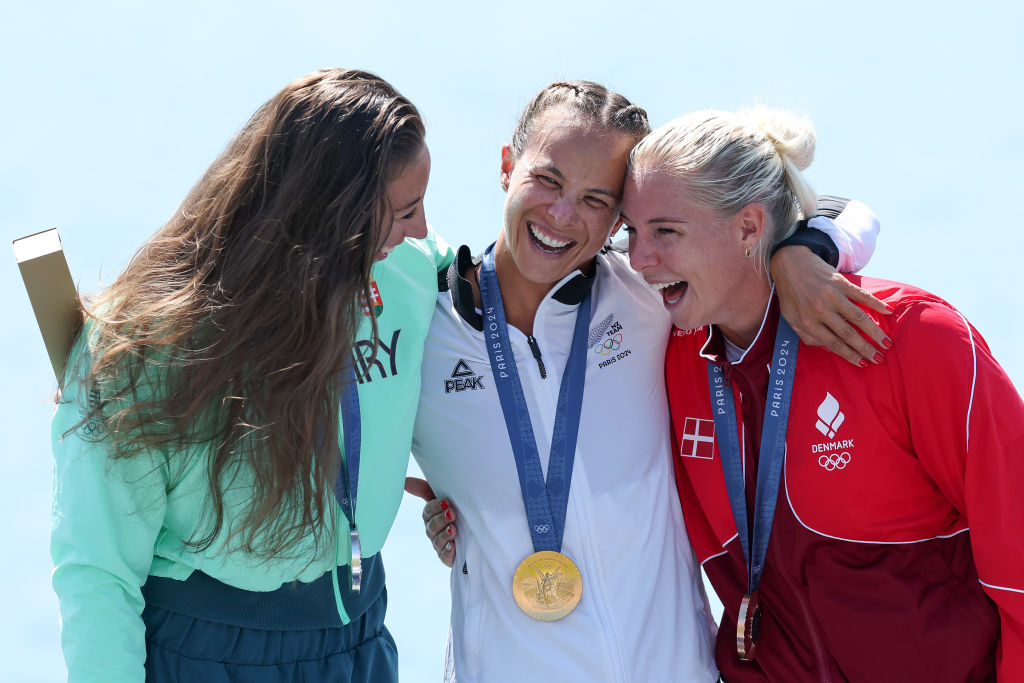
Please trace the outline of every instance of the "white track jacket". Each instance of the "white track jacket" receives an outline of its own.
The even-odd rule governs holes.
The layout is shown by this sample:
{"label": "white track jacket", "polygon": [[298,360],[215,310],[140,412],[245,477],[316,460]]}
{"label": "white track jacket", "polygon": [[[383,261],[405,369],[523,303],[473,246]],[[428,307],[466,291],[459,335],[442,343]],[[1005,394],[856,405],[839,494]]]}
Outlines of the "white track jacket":
{"label": "white track jacket", "polygon": [[[670,322],[659,297],[630,270],[625,255],[611,250],[598,256],[595,277],[586,278],[576,270],[555,286],[540,305],[534,321],[534,335],[547,374],[543,380],[526,336],[510,325],[509,331],[545,474],[557,400],[579,303],[592,284],[594,296],[584,400],[561,550],[578,565],[584,581],[578,608],[560,621],[538,622],[520,611],[512,595],[513,571],[533,551],[514,459],[484,343],[468,282],[456,278],[455,287],[439,296],[423,360],[421,396],[412,453],[438,496],[451,500],[458,514],[457,555],[451,578],[452,604],[451,629],[446,662],[446,680],[462,683],[537,680],[594,681],[713,681],[718,676],[713,657],[713,626],[683,522],[673,478],[663,364]],[[464,246],[458,259],[465,267],[470,255]]]}

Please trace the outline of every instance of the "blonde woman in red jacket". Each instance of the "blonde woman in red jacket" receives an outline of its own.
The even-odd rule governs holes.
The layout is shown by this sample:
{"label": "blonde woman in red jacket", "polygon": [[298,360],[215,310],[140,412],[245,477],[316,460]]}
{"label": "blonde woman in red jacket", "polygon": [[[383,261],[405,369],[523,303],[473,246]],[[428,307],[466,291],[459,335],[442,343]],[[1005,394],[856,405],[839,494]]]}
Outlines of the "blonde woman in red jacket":
{"label": "blonde woman in red jacket", "polygon": [[700,112],[676,120],[651,134],[633,150],[621,214],[629,230],[631,263],[661,294],[675,325],[667,354],[667,380],[672,418],[677,482],[689,538],[726,610],[717,636],[716,659],[725,681],[953,681],[1024,680],[1024,547],[1018,526],[1024,521],[1024,498],[1015,490],[1024,476],[1024,403],[976,330],[946,301],[909,285],[852,275],[851,280],[887,303],[893,314],[873,317],[888,335],[877,353],[885,362],[857,367],[818,347],[802,346],[782,317],[764,260],[816,201],[800,172],[812,161],[815,136],[809,124],[784,113],[760,109],[742,113]]}

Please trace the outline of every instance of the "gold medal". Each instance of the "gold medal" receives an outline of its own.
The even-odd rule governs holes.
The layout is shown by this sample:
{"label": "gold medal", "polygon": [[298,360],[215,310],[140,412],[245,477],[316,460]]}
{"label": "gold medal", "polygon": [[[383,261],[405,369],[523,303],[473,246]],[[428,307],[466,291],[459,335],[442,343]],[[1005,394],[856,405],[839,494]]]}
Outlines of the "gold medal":
{"label": "gold medal", "polygon": [[542,621],[555,621],[564,617],[574,610],[580,601],[582,590],[582,578],[579,569],[571,559],[562,553],[551,551],[538,551],[525,558],[514,572],[512,590],[515,601],[525,614],[533,618]]}
{"label": "gold medal", "polygon": [[738,657],[743,661],[752,661],[755,657],[758,641],[760,636],[762,613],[758,592],[756,590],[742,599],[737,620],[737,631],[736,640]]}

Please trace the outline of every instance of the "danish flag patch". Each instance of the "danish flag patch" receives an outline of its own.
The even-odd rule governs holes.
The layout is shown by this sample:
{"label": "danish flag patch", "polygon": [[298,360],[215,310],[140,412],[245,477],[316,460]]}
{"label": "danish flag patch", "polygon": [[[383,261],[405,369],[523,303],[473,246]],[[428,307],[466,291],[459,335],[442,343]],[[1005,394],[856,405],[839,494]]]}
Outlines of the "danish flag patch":
{"label": "danish flag patch", "polygon": [[679,456],[684,457],[690,457],[713,460],[715,434],[714,421],[710,420],[686,417],[685,419]]}

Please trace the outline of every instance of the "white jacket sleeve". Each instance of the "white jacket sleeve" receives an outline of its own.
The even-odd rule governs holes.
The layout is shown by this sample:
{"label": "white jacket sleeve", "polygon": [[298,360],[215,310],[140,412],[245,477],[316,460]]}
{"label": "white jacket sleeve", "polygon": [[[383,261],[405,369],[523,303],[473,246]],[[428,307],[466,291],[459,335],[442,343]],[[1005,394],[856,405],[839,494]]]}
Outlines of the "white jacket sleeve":
{"label": "white jacket sleeve", "polygon": [[808,221],[808,226],[824,232],[833,240],[840,254],[837,270],[844,273],[856,273],[867,264],[873,254],[880,229],[880,222],[871,209],[859,201],[850,200],[834,221],[824,216],[815,216]]}

